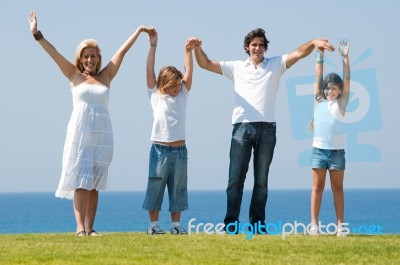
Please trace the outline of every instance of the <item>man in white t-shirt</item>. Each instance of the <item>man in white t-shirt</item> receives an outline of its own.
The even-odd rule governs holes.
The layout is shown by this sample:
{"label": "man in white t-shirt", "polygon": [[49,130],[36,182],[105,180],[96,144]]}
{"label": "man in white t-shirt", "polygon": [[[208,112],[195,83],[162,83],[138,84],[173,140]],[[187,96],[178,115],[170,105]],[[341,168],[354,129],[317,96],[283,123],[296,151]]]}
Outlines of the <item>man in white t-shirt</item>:
{"label": "man in white t-shirt", "polygon": [[255,225],[253,232],[265,234],[265,212],[268,190],[268,173],[276,142],[275,103],[276,95],[279,85],[280,78],[284,72],[299,60],[307,56],[315,49],[334,51],[334,47],[325,39],[314,39],[304,44],[289,54],[268,58],[264,57],[269,42],[266,37],[264,29],[258,28],[248,33],[244,40],[244,48],[249,57],[246,61],[230,61],[222,62],[210,60],[201,48],[201,41],[198,39],[198,46],[195,50],[196,60],[200,67],[209,71],[226,76],[234,82],[235,96],[235,104],[232,117],[233,130],[231,142],[230,155],[229,180],[227,190],[227,212],[224,220],[226,232],[231,234],[237,232],[242,197],[245,178],[247,173],[252,150],[253,150],[254,172],[254,184],[249,213],[249,222]]}

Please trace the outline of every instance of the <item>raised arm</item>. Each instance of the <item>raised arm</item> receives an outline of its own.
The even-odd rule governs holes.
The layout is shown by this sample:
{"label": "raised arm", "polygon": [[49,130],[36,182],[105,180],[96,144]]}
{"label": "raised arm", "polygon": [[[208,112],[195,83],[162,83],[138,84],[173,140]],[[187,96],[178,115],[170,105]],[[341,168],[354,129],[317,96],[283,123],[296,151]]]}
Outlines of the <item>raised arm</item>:
{"label": "raised arm", "polygon": [[[315,68],[315,72],[314,93],[314,99],[313,103],[314,107],[314,113],[315,111],[322,96],[319,92],[322,88],[323,76],[323,65],[324,61],[323,58],[324,54],[324,50],[322,49],[317,49],[317,56]],[[310,121],[308,125],[308,130],[313,132],[314,128],[314,115],[312,115]]]}
{"label": "raised arm", "polygon": [[317,95],[322,85],[323,77],[323,65],[324,61],[323,58],[324,54],[324,50],[317,50],[317,56],[315,70],[315,74],[314,91],[314,95]]}
{"label": "raised arm", "polygon": [[196,38],[192,38],[196,41],[196,43],[193,47],[194,50],[195,48],[195,54],[196,60],[199,66],[202,68],[207,70],[218,74],[222,74],[221,66],[220,65],[218,61],[213,61],[208,59],[207,55],[204,52],[201,47],[202,43],[202,41]]}
{"label": "raised arm", "polygon": [[187,90],[191,90],[193,71],[193,61],[192,50],[198,48],[201,44],[200,40],[197,39],[192,37],[187,40],[185,46],[185,73],[183,78],[183,82],[184,82],[187,89]]}
{"label": "raised arm", "polygon": [[342,57],[343,63],[343,90],[339,99],[339,103],[342,109],[345,111],[349,100],[350,86],[350,66],[348,54],[349,52],[349,46],[350,44],[346,41],[341,41],[338,50]]}
{"label": "raised arm", "polygon": [[150,45],[149,47],[149,51],[147,59],[146,69],[147,87],[151,89],[153,89],[156,84],[156,77],[154,68],[155,66],[155,56],[158,40],[158,35],[156,30],[154,29],[153,31],[149,33],[149,37],[148,35]]}
{"label": "raised arm", "polygon": [[75,66],[61,55],[51,43],[44,38],[40,31],[38,31],[37,26],[37,17],[35,11],[30,11],[29,16],[30,30],[35,38],[46,52],[49,54],[56,63],[64,75],[70,80],[73,78],[74,74],[77,70]]}
{"label": "raised arm", "polygon": [[294,51],[287,56],[286,61],[286,67],[289,68],[301,59],[309,55],[314,49],[323,50],[333,51],[335,50],[333,46],[329,43],[327,39],[315,39],[305,43],[299,47]]}
{"label": "raised arm", "polygon": [[117,51],[103,70],[102,70],[100,74],[105,76],[104,77],[106,78],[105,82],[110,83],[117,73],[119,69],[125,55],[129,50],[135,42],[140,34],[140,33],[144,32],[149,33],[153,31],[153,27],[139,26],[134,32],[122,45]]}

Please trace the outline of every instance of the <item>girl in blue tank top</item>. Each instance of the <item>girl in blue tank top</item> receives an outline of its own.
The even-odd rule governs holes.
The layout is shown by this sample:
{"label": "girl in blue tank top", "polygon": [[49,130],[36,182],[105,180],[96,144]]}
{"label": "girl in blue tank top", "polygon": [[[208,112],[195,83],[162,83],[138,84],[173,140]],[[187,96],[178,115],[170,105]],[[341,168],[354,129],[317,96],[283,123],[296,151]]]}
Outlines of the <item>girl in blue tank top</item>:
{"label": "girl in blue tank top", "polygon": [[342,57],[343,65],[343,80],[337,73],[330,73],[323,79],[323,50],[318,50],[318,54],[316,64],[316,80],[314,85],[315,103],[314,114],[311,126],[314,132],[312,160],[312,172],[313,184],[311,198],[311,226],[309,231],[313,236],[327,231],[321,231],[321,227],[318,217],[320,209],[327,171],[329,172],[334,201],[337,223],[336,232],[337,236],[345,236],[350,230],[344,226],[344,198],[343,185],[345,165],[345,139],[342,128],[347,106],[349,100],[350,82],[350,70],[348,54],[349,48],[347,41],[342,41],[338,50]]}

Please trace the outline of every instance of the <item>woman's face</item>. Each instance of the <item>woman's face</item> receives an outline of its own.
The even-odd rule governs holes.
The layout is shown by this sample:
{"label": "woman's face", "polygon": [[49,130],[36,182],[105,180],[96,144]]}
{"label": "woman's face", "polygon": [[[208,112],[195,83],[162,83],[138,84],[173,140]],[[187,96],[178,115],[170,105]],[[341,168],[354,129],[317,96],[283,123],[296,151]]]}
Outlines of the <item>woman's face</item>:
{"label": "woman's face", "polygon": [[83,72],[84,72],[90,75],[96,74],[96,71],[99,60],[97,53],[95,48],[88,47],[90,48],[86,48],[82,50],[80,61],[83,67]]}

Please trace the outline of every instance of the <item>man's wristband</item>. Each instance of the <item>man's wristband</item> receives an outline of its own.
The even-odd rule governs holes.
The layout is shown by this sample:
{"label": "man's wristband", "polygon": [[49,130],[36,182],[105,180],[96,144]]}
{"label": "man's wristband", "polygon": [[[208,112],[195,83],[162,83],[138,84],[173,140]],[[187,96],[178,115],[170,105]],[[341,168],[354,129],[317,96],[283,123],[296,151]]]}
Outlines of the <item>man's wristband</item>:
{"label": "man's wristband", "polygon": [[35,39],[37,41],[41,40],[43,37],[42,33],[39,31],[37,33],[33,34],[33,36]]}

